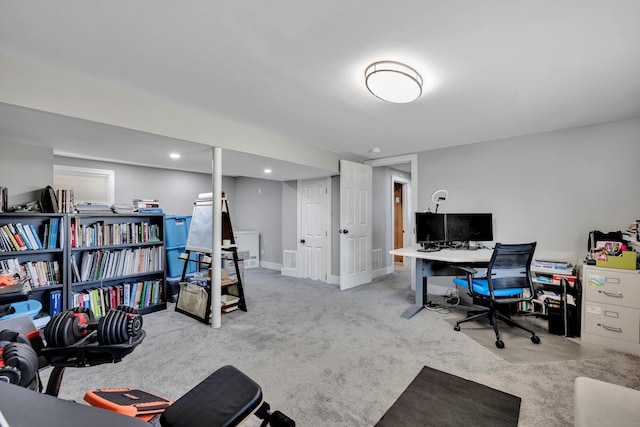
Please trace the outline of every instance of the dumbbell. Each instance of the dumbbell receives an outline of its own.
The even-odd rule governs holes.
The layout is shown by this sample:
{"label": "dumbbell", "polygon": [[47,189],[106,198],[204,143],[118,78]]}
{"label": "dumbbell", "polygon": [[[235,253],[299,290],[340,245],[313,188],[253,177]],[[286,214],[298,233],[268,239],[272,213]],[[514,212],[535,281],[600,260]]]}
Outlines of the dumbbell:
{"label": "dumbbell", "polygon": [[38,370],[38,357],[35,351],[29,344],[22,342],[10,342],[4,341],[0,348],[0,381],[6,382],[28,388],[34,388],[35,380]]}
{"label": "dumbbell", "polygon": [[142,332],[143,319],[141,315],[137,314],[136,310],[127,306],[119,306],[115,309],[112,309],[103,317],[99,320],[97,336],[99,342],[104,345],[109,345],[125,343],[129,338],[137,336]]}
{"label": "dumbbell", "polygon": [[52,347],[65,347],[70,346],[86,336],[90,332],[96,330],[98,343],[102,345],[124,344],[130,337],[138,336],[142,330],[142,317],[131,307],[119,305],[116,309],[112,309],[96,323],[93,311],[87,308],[78,307],[59,314],[48,323],[44,331],[48,345]]}
{"label": "dumbbell", "polygon": [[44,335],[48,346],[53,347],[66,347],[72,345],[98,327],[93,313],[90,309],[83,307],[77,307],[58,314],[45,326]]}

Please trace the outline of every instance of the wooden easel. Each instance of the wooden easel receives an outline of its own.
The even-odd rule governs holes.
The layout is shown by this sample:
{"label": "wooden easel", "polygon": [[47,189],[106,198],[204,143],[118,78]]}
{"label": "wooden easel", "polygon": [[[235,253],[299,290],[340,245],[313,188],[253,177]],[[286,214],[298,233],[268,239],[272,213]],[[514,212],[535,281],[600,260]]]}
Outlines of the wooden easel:
{"label": "wooden easel", "polygon": [[[207,237],[210,246],[211,239],[210,220],[211,204],[196,202],[191,225],[196,227],[190,229],[185,252],[179,256],[184,262],[183,271],[181,277],[181,282],[185,281],[189,262],[196,262],[198,272],[204,267],[208,269],[211,265],[211,248],[206,248]],[[229,241],[229,245],[222,246],[223,259],[233,261],[236,277],[236,281],[223,279],[221,285],[226,294],[238,298],[237,302],[222,305],[221,310],[230,311],[236,307],[246,312],[247,308],[243,288],[241,270],[239,264],[240,262],[230,219],[228,203],[227,199],[222,199],[222,242]],[[201,233],[202,238],[196,239],[191,233]],[[196,254],[195,261],[190,258],[192,253]],[[210,281],[206,291],[210,292],[211,286]],[[196,242],[192,246],[189,242]]]}

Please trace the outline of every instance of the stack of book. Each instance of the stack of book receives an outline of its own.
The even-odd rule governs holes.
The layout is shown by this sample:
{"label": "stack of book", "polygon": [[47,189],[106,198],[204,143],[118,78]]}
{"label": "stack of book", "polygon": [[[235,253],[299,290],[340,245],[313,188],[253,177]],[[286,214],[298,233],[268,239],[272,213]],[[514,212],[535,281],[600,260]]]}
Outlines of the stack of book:
{"label": "stack of book", "polygon": [[116,213],[131,213],[135,212],[135,208],[133,204],[119,203],[117,203],[112,206],[113,211]]}
{"label": "stack of book", "polygon": [[158,214],[164,213],[160,207],[159,200],[155,199],[133,199],[134,211],[141,213],[160,213]]}
{"label": "stack of book", "polygon": [[99,202],[85,202],[79,203],[75,206],[76,211],[80,213],[102,214],[105,213],[113,213],[112,209],[111,209],[107,203]]}
{"label": "stack of book", "polygon": [[565,261],[561,261],[543,260],[535,259],[532,264],[532,268],[537,269],[565,272],[573,271],[573,267],[571,263]]}

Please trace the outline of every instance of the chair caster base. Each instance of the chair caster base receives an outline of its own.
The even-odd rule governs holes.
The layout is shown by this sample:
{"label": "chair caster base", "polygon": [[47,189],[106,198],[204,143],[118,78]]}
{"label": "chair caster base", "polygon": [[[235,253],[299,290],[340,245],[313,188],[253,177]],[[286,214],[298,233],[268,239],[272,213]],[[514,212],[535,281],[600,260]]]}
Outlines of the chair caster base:
{"label": "chair caster base", "polygon": [[504,348],[504,346],[505,346],[503,341],[501,340],[497,340],[495,343],[496,347],[500,349]]}
{"label": "chair caster base", "polygon": [[536,344],[540,344],[541,340],[540,339],[537,335],[533,335],[531,338],[532,343]]}
{"label": "chair caster base", "polygon": [[461,329],[459,325],[455,325],[454,328],[455,331],[460,331]]}

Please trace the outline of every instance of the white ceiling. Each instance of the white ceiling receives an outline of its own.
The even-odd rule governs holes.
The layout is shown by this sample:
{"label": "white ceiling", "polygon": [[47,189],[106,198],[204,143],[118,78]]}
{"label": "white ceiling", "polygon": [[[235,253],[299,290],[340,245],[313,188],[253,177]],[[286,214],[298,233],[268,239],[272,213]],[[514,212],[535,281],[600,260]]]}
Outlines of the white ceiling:
{"label": "white ceiling", "polygon": [[[280,1],[60,0],[53,2],[0,0],[0,53],[53,68],[263,130],[283,137],[360,159],[372,159],[640,116],[640,0],[398,0],[391,2],[355,0]],[[189,170],[210,170],[210,147],[7,104],[0,104],[0,140],[52,146],[57,153]],[[373,97],[364,87],[363,74],[368,63],[384,59],[403,61],[420,71],[427,85],[421,99],[411,104],[390,104]],[[321,176],[325,171],[228,151],[225,155],[225,175],[260,176],[263,166],[275,169],[272,178],[280,180]],[[169,163],[163,150],[148,151],[149,141],[185,152],[181,163]],[[113,147],[126,146],[130,151],[119,157]],[[371,148],[381,148],[378,154],[369,153]]]}

